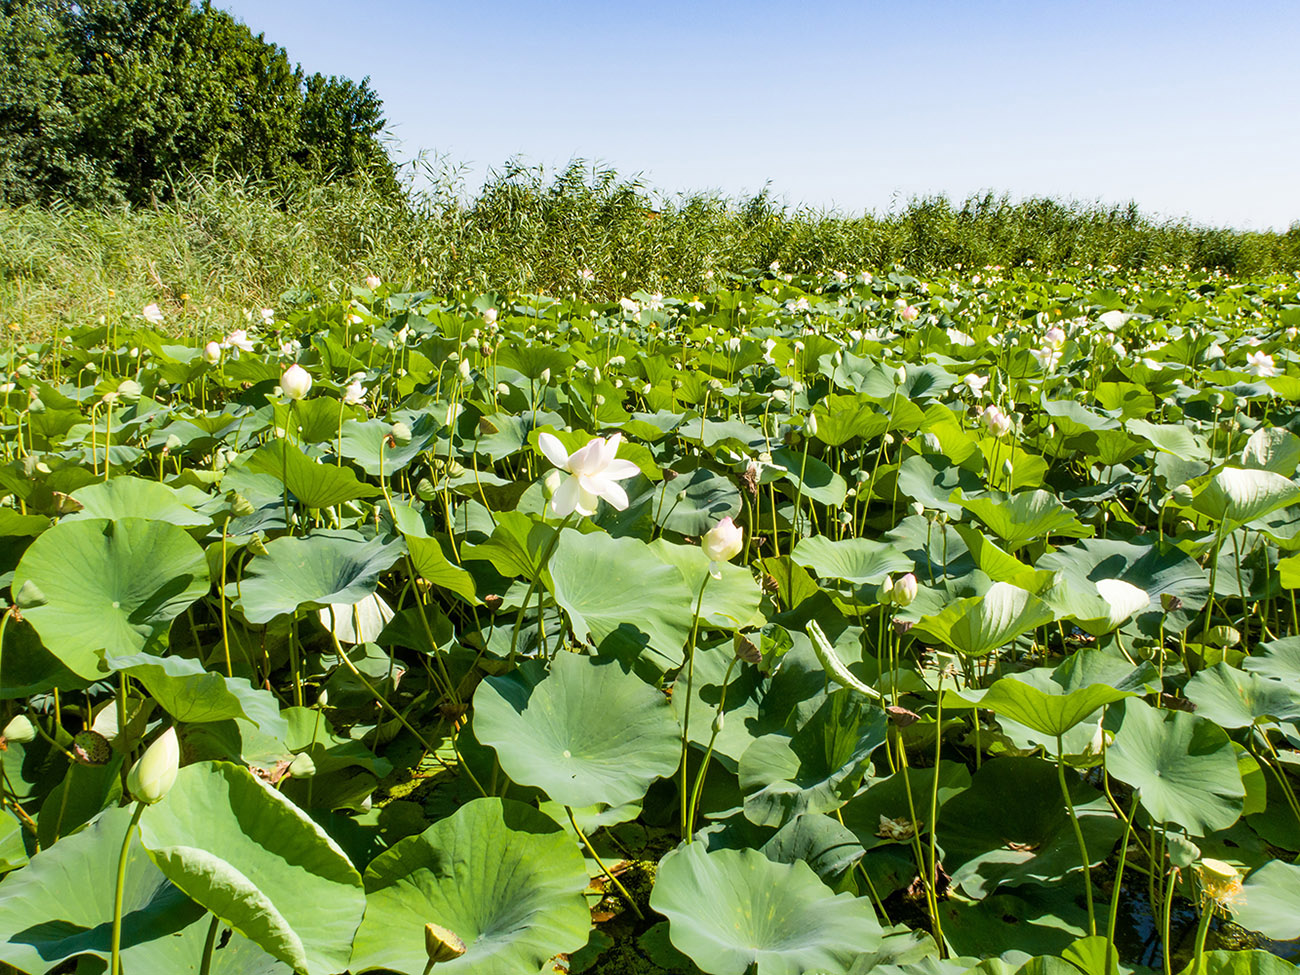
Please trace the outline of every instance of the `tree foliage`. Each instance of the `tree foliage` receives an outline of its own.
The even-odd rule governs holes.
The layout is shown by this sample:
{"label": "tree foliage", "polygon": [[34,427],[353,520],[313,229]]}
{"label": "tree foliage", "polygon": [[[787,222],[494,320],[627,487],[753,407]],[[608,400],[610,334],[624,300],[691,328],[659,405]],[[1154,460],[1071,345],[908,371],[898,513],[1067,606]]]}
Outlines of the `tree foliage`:
{"label": "tree foliage", "polygon": [[186,170],[274,179],[306,175],[321,180],[367,172],[396,187],[394,172],[380,139],[385,124],[381,101],[368,82],[304,73],[282,49],[206,1],[199,5],[181,0],[0,0],[0,199],[4,202],[139,202],[167,194],[167,179]]}

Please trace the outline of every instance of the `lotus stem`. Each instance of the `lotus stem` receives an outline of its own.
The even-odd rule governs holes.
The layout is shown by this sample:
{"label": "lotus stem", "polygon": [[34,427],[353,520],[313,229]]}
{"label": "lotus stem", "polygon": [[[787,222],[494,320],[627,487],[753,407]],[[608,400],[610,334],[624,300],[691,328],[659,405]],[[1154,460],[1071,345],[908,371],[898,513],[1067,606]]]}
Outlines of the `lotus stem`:
{"label": "lotus stem", "polygon": [[512,667],[516,664],[517,656],[517,645],[525,611],[533,594],[537,587],[555,549],[562,533],[572,518],[572,512],[563,520],[549,540],[539,562],[537,572],[530,581],[528,589],[521,603],[517,614],[508,657],[509,662]]}
{"label": "lotus stem", "polygon": [[1069,792],[1064,773],[1063,744],[1063,735],[1057,734],[1057,771],[1059,784],[1079,850],[1082,862],[1090,936],[1096,936],[1096,922],[1091,880],[1090,856],[1086,844]]}
{"label": "lotus stem", "polygon": [[[683,707],[680,797],[680,814],[684,841],[689,844],[693,839],[688,818],[689,792],[687,788],[689,743],[689,725],[693,675],[694,657],[703,597],[710,575],[706,572],[698,594],[684,663],[687,673],[685,701]],[[703,774],[703,766],[699,772]]]}
{"label": "lotus stem", "polygon": [[566,805],[564,808],[572,826],[584,846],[601,871],[620,892],[640,920],[644,921],[645,917],[633,898],[620,881],[614,876],[594,849],[588,838],[578,825],[575,818],[571,807]]}
{"label": "lotus stem", "polygon": [[214,914],[211,920],[205,941],[204,949],[201,961],[200,975],[210,975],[214,948],[219,927],[219,918]]}
{"label": "lotus stem", "polygon": [[121,975],[120,955],[122,914],[127,863],[130,844],[136,827],[146,806],[143,801],[138,801],[123,840],[120,852],[116,878],[114,909],[111,939],[110,975]]}

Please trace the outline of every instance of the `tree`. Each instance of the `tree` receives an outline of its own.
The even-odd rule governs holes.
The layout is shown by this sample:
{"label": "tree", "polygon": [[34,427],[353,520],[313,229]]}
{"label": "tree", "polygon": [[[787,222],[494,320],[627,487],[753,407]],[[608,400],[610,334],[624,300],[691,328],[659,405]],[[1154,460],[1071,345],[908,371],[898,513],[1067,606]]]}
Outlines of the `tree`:
{"label": "tree", "polygon": [[368,84],[314,75],[306,79],[283,50],[207,2],[197,6],[183,0],[0,0],[0,79],[8,82],[0,90],[0,194],[6,202],[56,199],[142,202],[167,191],[167,178],[187,170],[275,178],[305,173],[315,178],[338,178],[369,170],[396,187],[395,173],[379,139],[385,124],[381,100]]}

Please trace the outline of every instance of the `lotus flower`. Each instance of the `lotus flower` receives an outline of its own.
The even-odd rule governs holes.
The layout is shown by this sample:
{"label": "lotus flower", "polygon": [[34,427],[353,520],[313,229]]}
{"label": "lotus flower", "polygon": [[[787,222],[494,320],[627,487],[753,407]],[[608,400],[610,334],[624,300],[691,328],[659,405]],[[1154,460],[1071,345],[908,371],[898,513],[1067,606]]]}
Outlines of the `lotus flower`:
{"label": "lotus flower", "polygon": [[[713,564],[727,562],[741,551],[743,544],[743,529],[735,525],[733,519],[729,516],[724,518],[701,538],[702,548]],[[712,565],[710,571],[715,571]]]}
{"label": "lotus flower", "polygon": [[1044,344],[1053,349],[1060,349],[1064,346],[1066,339],[1066,333],[1058,326],[1053,326],[1044,333]]}
{"label": "lotus flower", "polygon": [[294,401],[302,399],[308,394],[312,385],[312,378],[309,372],[297,363],[289,367],[282,376],[281,387],[286,397]]}
{"label": "lotus flower", "polygon": [[161,324],[164,320],[164,314],[157,303],[151,303],[143,308],[142,313],[142,317],[151,324]]}
{"label": "lotus flower", "polygon": [[1279,372],[1271,355],[1264,352],[1256,352],[1247,354],[1247,361],[1246,372],[1254,376],[1262,378],[1268,378],[1278,376]]}
{"label": "lotus flower", "polygon": [[636,475],[640,469],[630,461],[615,458],[622,434],[616,433],[606,438],[597,437],[571,454],[567,452],[560,440],[551,433],[541,433],[537,442],[543,454],[558,468],[570,474],[556,489],[550,501],[551,512],[559,516],[567,516],[575,512],[585,516],[594,515],[598,500],[602,498],[619,510],[625,510],[630,502],[626,493],[616,482]]}
{"label": "lotus flower", "polygon": [[245,329],[236,329],[229,334],[221,345],[225,348],[236,348],[246,352],[252,352],[254,347],[251,339],[249,338]]}
{"label": "lotus flower", "polygon": [[1012,426],[1012,420],[996,406],[990,406],[983,412],[981,419],[987,429],[996,437],[1001,437],[1008,433]]}
{"label": "lotus flower", "polygon": [[919,589],[918,582],[914,574],[909,572],[893,582],[891,589],[892,600],[895,604],[901,607],[909,606],[915,598]]}
{"label": "lotus flower", "polygon": [[210,364],[215,364],[220,360],[222,351],[220,344],[214,341],[210,341],[204,346],[203,355],[204,360]]}
{"label": "lotus flower", "polygon": [[365,279],[364,283],[367,288],[373,290],[379,287],[382,283],[380,277],[373,275],[368,275]]}
{"label": "lotus flower", "polygon": [[166,796],[174,784],[179,770],[180,750],[175,730],[172,726],[150,745],[131,769],[127,778],[127,786],[130,792],[138,801],[148,804],[156,803]]}
{"label": "lotus flower", "polygon": [[366,394],[366,389],[359,380],[354,380],[344,389],[343,403],[350,405],[361,405],[364,401]]}
{"label": "lotus flower", "polygon": [[981,377],[973,373],[968,373],[962,379],[960,385],[966,388],[975,399],[980,399],[989,381],[987,377]]}

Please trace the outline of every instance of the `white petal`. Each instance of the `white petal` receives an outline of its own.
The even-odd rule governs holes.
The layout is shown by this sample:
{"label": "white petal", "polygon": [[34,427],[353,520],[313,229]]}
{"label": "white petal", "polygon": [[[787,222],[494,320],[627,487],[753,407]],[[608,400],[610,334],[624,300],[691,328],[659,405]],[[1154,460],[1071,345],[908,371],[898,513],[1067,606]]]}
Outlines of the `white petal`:
{"label": "white petal", "polygon": [[599,499],[597,495],[582,487],[579,481],[579,499],[576,505],[575,510],[580,514],[587,516],[594,516]]}
{"label": "white petal", "polygon": [[600,455],[600,470],[605,470],[614,461],[622,434],[617,432],[612,435],[604,439]]}
{"label": "white petal", "polygon": [[605,468],[601,472],[601,476],[617,480],[633,477],[640,473],[639,467],[631,461],[622,459],[615,459]]}
{"label": "white petal", "polygon": [[601,438],[595,438],[568,457],[568,469],[575,474],[596,474],[600,469],[600,452],[603,445]]}
{"label": "white petal", "polygon": [[551,508],[554,514],[565,517],[573,513],[579,501],[582,491],[576,476],[566,477],[551,499]]}
{"label": "white petal", "polygon": [[622,487],[604,475],[599,475],[592,477],[586,477],[582,479],[584,489],[590,490],[604,499],[619,510],[626,510],[629,503],[628,496]]}
{"label": "white petal", "polygon": [[569,456],[562,443],[555,435],[543,431],[538,438],[538,447],[548,460],[558,468],[566,469],[569,462]]}

